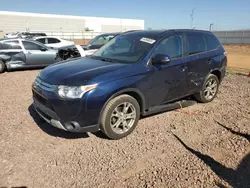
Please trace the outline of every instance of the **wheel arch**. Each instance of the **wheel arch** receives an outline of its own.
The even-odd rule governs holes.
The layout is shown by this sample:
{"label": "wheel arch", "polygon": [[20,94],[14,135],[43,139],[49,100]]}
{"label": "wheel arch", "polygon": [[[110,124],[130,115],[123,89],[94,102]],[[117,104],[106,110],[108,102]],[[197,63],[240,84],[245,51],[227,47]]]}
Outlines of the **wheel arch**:
{"label": "wheel arch", "polygon": [[120,95],[125,94],[129,95],[135,98],[139,104],[140,108],[140,110],[141,114],[144,110],[145,112],[146,105],[146,101],[144,95],[143,96],[142,92],[135,88],[127,88],[125,89],[120,90],[116,92],[115,92],[109,96],[108,100],[106,101],[102,109],[100,114],[102,114],[105,108],[109,101],[116,97]]}
{"label": "wheel arch", "polygon": [[222,79],[222,74],[220,70],[219,69],[215,69],[211,71],[210,74],[214,74],[216,77],[217,75],[217,77],[220,83]]}
{"label": "wheel arch", "polygon": [[142,113],[145,109],[146,104],[144,103],[146,103],[144,95],[143,96],[142,92],[135,88],[126,88],[128,89],[123,89],[116,92],[111,95],[105,104],[105,107],[107,103],[112,99],[120,95],[125,94],[129,95],[135,98],[139,104],[140,108],[140,110]]}

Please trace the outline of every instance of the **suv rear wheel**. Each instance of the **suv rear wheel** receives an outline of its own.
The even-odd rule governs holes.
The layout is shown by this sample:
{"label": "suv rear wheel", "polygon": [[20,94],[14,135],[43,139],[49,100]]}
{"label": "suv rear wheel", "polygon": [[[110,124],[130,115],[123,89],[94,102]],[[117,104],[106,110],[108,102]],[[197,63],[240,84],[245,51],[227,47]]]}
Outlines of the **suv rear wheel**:
{"label": "suv rear wheel", "polygon": [[219,85],[220,84],[219,80],[217,76],[213,74],[210,74],[206,79],[202,88],[202,90],[198,93],[194,95],[195,99],[199,101],[204,103],[211,102],[216,96],[218,91]]}
{"label": "suv rear wheel", "polygon": [[140,107],[136,99],[132,97],[129,95],[123,94],[109,101],[104,110],[101,118],[100,127],[103,133],[108,137],[115,140],[120,139],[127,136],[128,135],[133,131],[138,123],[140,115]]}
{"label": "suv rear wheel", "polygon": [[0,73],[1,73],[5,72],[6,66],[5,68],[5,64],[1,59],[0,61]]}

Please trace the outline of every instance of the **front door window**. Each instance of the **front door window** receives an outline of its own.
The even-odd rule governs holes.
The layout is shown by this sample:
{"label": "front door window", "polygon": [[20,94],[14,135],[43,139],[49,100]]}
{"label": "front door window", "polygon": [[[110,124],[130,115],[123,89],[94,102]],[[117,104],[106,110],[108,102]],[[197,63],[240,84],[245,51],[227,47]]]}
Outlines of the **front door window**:
{"label": "front door window", "polygon": [[183,48],[181,36],[172,36],[162,40],[162,41],[156,48],[154,54],[162,54],[170,56],[171,59],[178,58],[182,57],[183,53]]}

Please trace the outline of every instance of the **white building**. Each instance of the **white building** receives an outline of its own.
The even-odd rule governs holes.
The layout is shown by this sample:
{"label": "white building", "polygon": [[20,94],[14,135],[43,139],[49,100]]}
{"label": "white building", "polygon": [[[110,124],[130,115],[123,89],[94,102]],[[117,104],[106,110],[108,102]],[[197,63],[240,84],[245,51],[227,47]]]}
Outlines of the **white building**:
{"label": "white building", "polygon": [[42,32],[49,34],[62,33],[66,34],[75,33],[80,33],[84,32],[86,28],[94,31],[92,32],[103,32],[101,33],[109,32],[113,32],[133,30],[144,29],[144,20],[128,19],[111,18],[97,17],[73,16],[64,15],[44,14],[30,13],[14,12],[4,11],[0,11],[0,29],[5,33],[21,31]]}

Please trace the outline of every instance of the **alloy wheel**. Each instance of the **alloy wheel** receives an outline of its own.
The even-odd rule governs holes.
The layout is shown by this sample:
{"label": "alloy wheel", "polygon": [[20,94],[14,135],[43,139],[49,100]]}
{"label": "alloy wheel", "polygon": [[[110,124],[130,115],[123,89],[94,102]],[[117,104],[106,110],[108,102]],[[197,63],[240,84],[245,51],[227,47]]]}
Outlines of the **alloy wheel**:
{"label": "alloy wheel", "polygon": [[212,78],[208,80],[205,86],[204,93],[204,95],[207,100],[211,100],[216,94],[218,88],[218,84],[216,80]]}
{"label": "alloy wheel", "polygon": [[130,130],[130,129],[133,125],[136,119],[136,110],[133,104],[132,104],[128,102],[124,102],[124,103],[119,104],[113,111],[111,115],[110,122],[111,128],[115,133],[119,134],[123,134]]}

